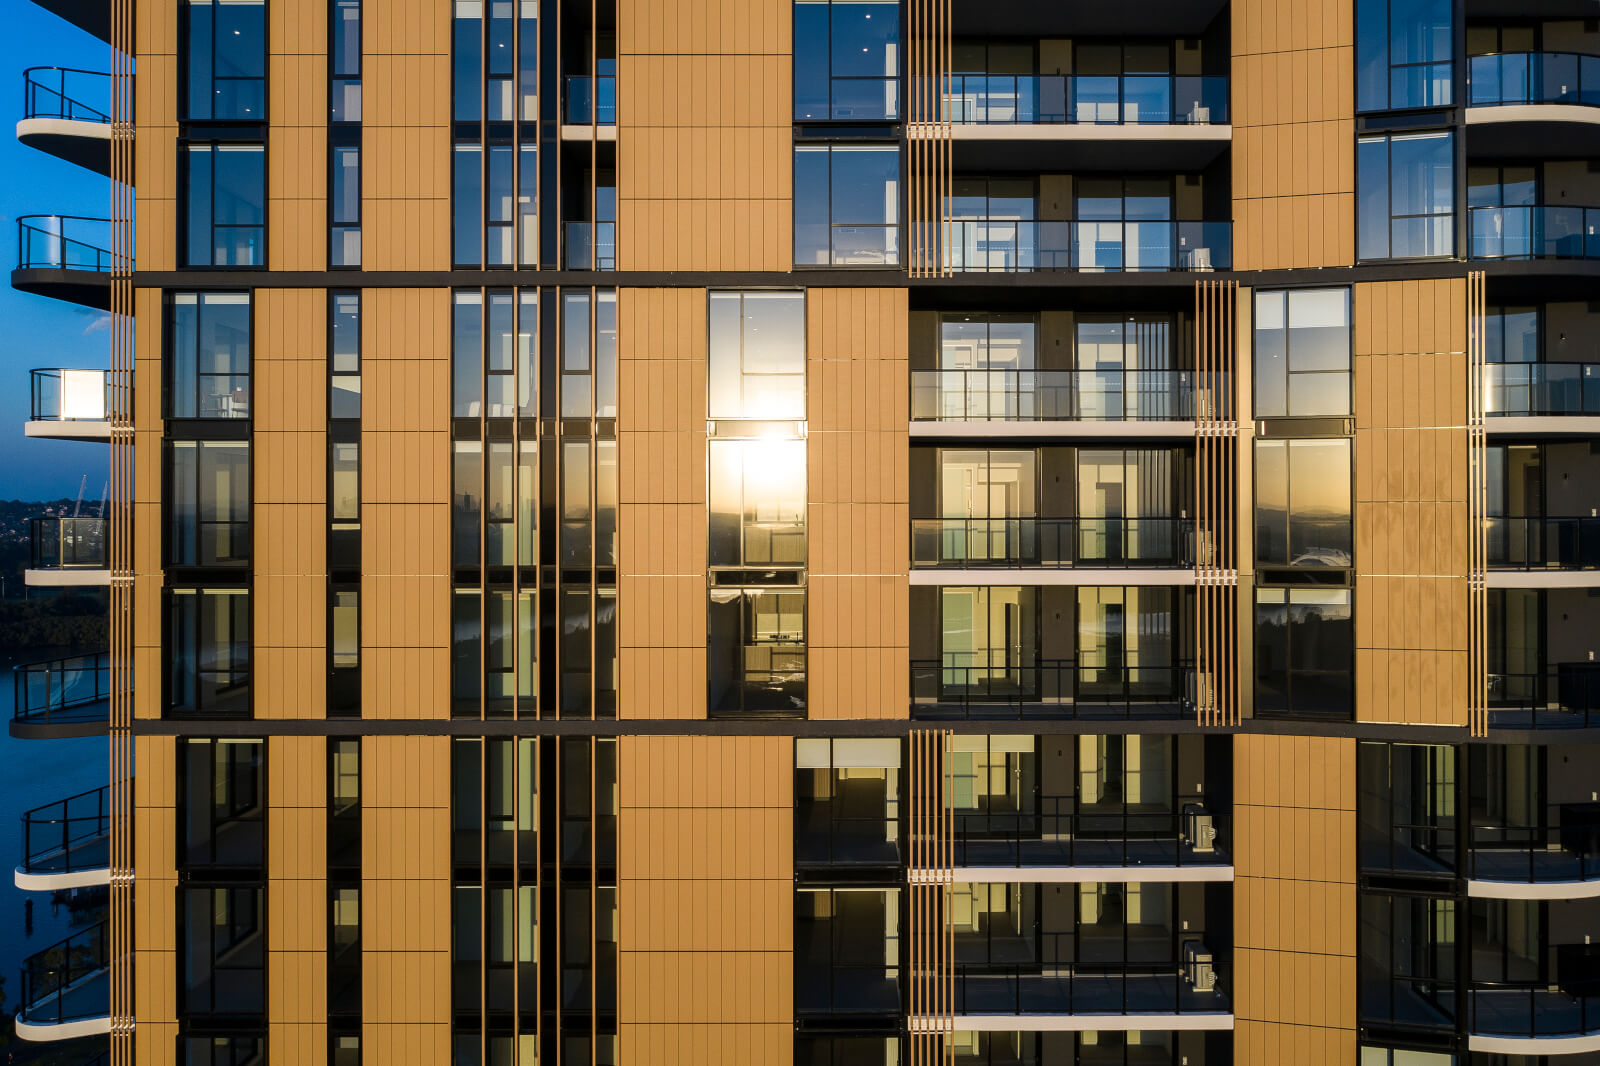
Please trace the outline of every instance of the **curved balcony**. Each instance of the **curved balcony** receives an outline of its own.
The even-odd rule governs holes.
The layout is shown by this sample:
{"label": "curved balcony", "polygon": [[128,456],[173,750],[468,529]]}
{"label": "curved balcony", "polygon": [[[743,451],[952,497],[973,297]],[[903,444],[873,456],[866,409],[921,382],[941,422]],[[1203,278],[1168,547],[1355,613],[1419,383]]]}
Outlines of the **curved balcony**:
{"label": "curved balcony", "polygon": [[[1113,570],[1175,570],[1194,567],[1194,523],[1186,518],[944,518],[912,520],[912,568],[962,571],[1001,568]],[[1176,574],[1157,575],[1163,583],[1174,581]],[[1104,575],[1085,574],[1096,583],[1104,583]],[[1123,583],[1139,583],[1124,573],[1117,579]]]}
{"label": "curved balcony", "polygon": [[1498,53],[1470,57],[1468,67],[1467,148],[1471,156],[1506,158],[1542,158],[1553,143],[1559,143],[1573,155],[1588,155],[1600,151],[1600,57],[1567,53]]}
{"label": "curved balcony", "polygon": [[1485,365],[1483,377],[1489,433],[1493,435],[1527,435],[1546,437],[1600,435],[1600,363],[1531,363],[1492,363]]}
{"label": "curved balcony", "polygon": [[98,517],[52,517],[35,517],[30,520],[30,566],[25,572],[25,583],[31,587],[106,587],[110,582],[106,546],[108,521]]}
{"label": "curved balcony", "polygon": [[[1204,1029],[1232,1029],[1232,1008],[1223,989],[1222,966],[1206,953],[1204,964],[1159,966],[1062,967],[1059,973],[1035,966],[986,968],[985,972],[959,972],[952,979],[953,1002],[950,1009],[958,1029],[1017,1028]],[[1070,1018],[1081,1018],[1092,1024],[1058,1024]]]}
{"label": "curved balcony", "polygon": [[1600,728],[1600,662],[1577,661],[1551,664],[1541,673],[1490,673],[1488,702],[1491,727],[1509,729]]}
{"label": "curved balcony", "polygon": [[941,223],[944,266],[954,272],[1037,272],[1146,273],[1203,272],[1231,268],[1231,223],[1222,221],[1126,220],[1084,221],[986,218],[959,218]]}
{"label": "curved balcony", "polygon": [[111,433],[111,419],[114,412],[129,410],[125,377],[103,370],[47,368],[30,370],[31,397],[30,418],[25,427],[25,436],[84,441],[109,441]]}
{"label": "curved balcony", "polygon": [[1488,567],[1501,574],[1490,579],[1490,587],[1590,586],[1600,584],[1600,519],[1584,516],[1551,516],[1521,517],[1489,516],[1485,519]]}
{"label": "curved balcony", "polygon": [[1202,376],[1190,370],[1109,368],[1089,370],[979,369],[919,370],[911,372],[912,436],[947,437],[1012,435],[1034,437],[1136,437],[1193,438],[1197,408],[1210,404],[1212,396],[1228,396],[1227,379],[1219,377],[1216,389],[1202,389]]}
{"label": "curved balcony", "polygon": [[9,731],[13,737],[28,739],[47,739],[106,735],[109,721],[110,677],[109,653],[99,652],[18,665],[13,668],[14,690],[14,711]]}
{"label": "curved balcony", "polygon": [[983,652],[948,654],[941,660],[912,660],[911,665],[912,718],[921,720],[1156,720],[1181,718],[1193,714],[1194,664],[1186,662],[1163,666],[1111,667],[1080,663],[1074,660],[1037,660],[1021,664],[998,661],[985,663]]}
{"label": "curved balcony", "polygon": [[12,274],[12,286],[21,291],[68,301],[104,311],[110,308],[110,273],[119,266],[131,269],[132,263],[110,252],[112,222],[106,219],[53,215],[29,215],[18,218],[18,263]]}
{"label": "curved balcony", "polygon": [[[1232,141],[1228,119],[1228,79],[1223,76],[1138,75],[1049,75],[954,73],[942,79],[944,114],[950,126],[956,168],[967,165],[1069,169],[1097,161],[1098,153],[1114,149],[1118,163],[1135,170],[1201,170],[1221,155]],[[922,129],[912,126],[907,134],[918,136]]]}
{"label": "curved balcony", "polygon": [[1600,897],[1600,819],[1590,810],[1570,806],[1554,809],[1560,812],[1558,824],[1522,825],[1476,825],[1469,827],[1469,848],[1466,874],[1469,894],[1474,897],[1529,900],[1544,899],[1575,899]]}
{"label": "curved balcony", "polygon": [[57,67],[34,67],[24,71],[25,93],[24,117],[17,123],[17,138],[24,144],[109,177],[110,173],[110,146],[112,123],[109,113],[110,74]]}
{"label": "curved balcony", "polygon": [[16,1034],[28,1041],[56,1041],[110,1032],[108,926],[103,921],[29,957],[23,962],[20,1005],[15,1022]]}
{"label": "curved balcony", "polygon": [[[1468,995],[1467,1031],[1470,1051],[1511,1055],[1555,1055],[1600,1051],[1600,979],[1584,976],[1577,979],[1537,984],[1473,982]],[[1580,967],[1582,973],[1590,972],[1588,967]]]}
{"label": "curved balcony", "polygon": [[51,891],[109,884],[109,788],[104,786],[23,813],[23,862],[14,870],[17,888],[27,891]]}

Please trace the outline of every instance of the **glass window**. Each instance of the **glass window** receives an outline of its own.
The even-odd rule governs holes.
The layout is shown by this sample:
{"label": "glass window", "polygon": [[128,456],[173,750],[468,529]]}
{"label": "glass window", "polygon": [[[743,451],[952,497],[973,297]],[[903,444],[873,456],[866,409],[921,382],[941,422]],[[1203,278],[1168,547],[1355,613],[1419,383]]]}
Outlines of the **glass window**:
{"label": "glass window", "polygon": [[250,593],[244,588],[177,588],[169,591],[167,607],[169,617],[167,653],[168,667],[167,713],[174,716],[225,717],[250,716]]}
{"label": "glass window", "polygon": [[803,566],[806,561],[806,443],[802,440],[761,440],[745,441],[711,440],[708,445],[708,565],[715,567]]}
{"label": "glass window", "polygon": [[1356,9],[1357,65],[1357,110],[1374,111],[1448,106],[1452,102],[1453,8],[1451,0],[1358,0]]}
{"label": "glass window", "polygon": [[708,706],[712,716],[762,715],[803,717],[806,705],[806,648],[805,625],[806,594],[803,588],[711,588],[710,595],[707,652]]}
{"label": "glass window", "polygon": [[329,418],[334,419],[359,419],[361,414],[360,337],[360,292],[335,292],[330,295],[331,304],[330,381],[331,388]]}
{"label": "glass window", "polygon": [[1539,314],[1537,307],[1508,307],[1490,306],[1486,311],[1484,322],[1486,361],[1492,363],[1530,363],[1540,361]]}
{"label": "glass window", "polygon": [[852,863],[896,866],[899,861],[899,792],[901,741],[895,738],[849,739],[803,738],[796,741],[796,808],[795,861],[810,864]]}
{"label": "glass window", "polygon": [[1347,438],[1293,440],[1257,440],[1255,454],[1256,524],[1256,560],[1263,565],[1322,567],[1351,567],[1353,556],[1351,512],[1351,441]]}
{"label": "glass window", "polygon": [[599,290],[591,296],[588,292],[567,292],[562,295],[561,332],[560,418],[616,418],[617,390],[617,331],[616,294],[614,290]]}
{"label": "glass window", "polygon": [[179,739],[179,774],[180,834],[177,863],[185,869],[200,867],[259,868],[265,863],[264,824],[265,803],[264,744],[261,740],[205,739]]}
{"label": "glass window", "polygon": [[[533,123],[537,118],[537,0],[490,0],[455,0],[453,37],[454,155],[453,182],[453,255],[457,267],[536,265],[538,257],[538,234],[536,222],[537,154]],[[508,123],[491,135],[483,123]]]}
{"label": "glass window", "polygon": [[360,263],[360,207],[361,203],[360,158],[360,146],[334,146],[331,150],[330,201],[329,205],[331,232],[330,267],[358,267]]}
{"label": "glass window", "polygon": [[181,998],[180,1009],[185,1015],[260,1015],[265,1013],[265,951],[263,891],[259,885],[237,886],[186,887],[180,891],[181,943],[178,950]]}
{"label": "glass window", "polygon": [[245,293],[177,293],[171,297],[166,416],[175,419],[211,418],[230,419],[250,417],[251,297]]}
{"label": "glass window", "polygon": [[805,295],[797,292],[748,293],[712,292],[709,297],[708,417],[712,418],[805,419]]}
{"label": "glass window", "polygon": [[1362,869],[1448,877],[1455,870],[1456,794],[1455,750],[1450,746],[1405,744],[1365,741],[1357,745],[1358,858]]}
{"label": "glass window", "polygon": [[940,370],[1031,370],[1035,368],[1038,348],[1037,325],[1032,317],[1011,317],[996,315],[948,315],[941,318],[939,364]]}
{"label": "glass window", "polygon": [[892,1014],[900,1009],[899,966],[899,890],[892,888],[828,888],[797,890],[795,900],[795,1009],[800,1013],[833,1013],[839,1011],[877,1011]]}
{"label": "glass window", "polygon": [[189,1034],[182,1037],[183,1066],[260,1066],[265,1060],[265,1040],[260,1034],[198,1035]]}
{"label": "glass window", "polygon": [[997,587],[947,587],[940,589],[940,661],[942,690],[948,695],[1025,694],[1035,692],[1038,684],[1038,588]]}
{"label": "glass window", "polygon": [[892,121],[899,117],[899,4],[894,0],[796,0],[794,15],[795,121]]}
{"label": "glass window", "polygon": [[262,145],[238,144],[190,144],[186,148],[183,184],[186,266],[264,266],[265,202],[265,153]]}
{"label": "glass window", "polygon": [[[1358,895],[1359,950],[1358,963],[1359,1016],[1362,1022],[1396,1023],[1448,1030],[1454,1030],[1455,996],[1439,995],[1441,988],[1452,988],[1457,980],[1456,947],[1457,906],[1453,899],[1411,895],[1363,892]],[[1395,1064],[1405,1061],[1396,1055]]]}
{"label": "glass window", "polygon": [[1358,256],[1362,259],[1407,259],[1453,255],[1454,153],[1452,132],[1438,132],[1359,138],[1357,161],[1358,226]]}
{"label": "glass window", "polygon": [[1349,718],[1353,712],[1354,639],[1350,591],[1346,589],[1261,587],[1257,589],[1255,630],[1255,710],[1261,714],[1299,714]]}
{"label": "glass window", "polygon": [[165,441],[167,482],[164,504],[167,512],[167,560],[169,566],[222,566],[248,564],[250,553],[250,447],[247,441]]}
{"label": "glass window", "polygon": [[361,0],[333,0],[331,6],[331,26],[332,40],[329,52],[330,94],[330,122],[361,122]]}
{"label": "glass window", "polygon": [[870,266],[891,266],[899,264],[899,150],[896,146],[800,146],[795,148],[795,261],[797,265]]}
{"label": "glass window", "polygon": [[1351,357],[1349,289],[1340,289],[1258,292],[1255,299],[1255,361],[1254,365],[1255,413],[1257,417],[1342,416],[1351,413],[1350,381]]}
{"label": "glass window", "polygon": [[186,90],[184,118],[190,121],[265,122],[265,75],[267,38],[263,0],[187,0],[183,12],[182,43],[186,51]]}

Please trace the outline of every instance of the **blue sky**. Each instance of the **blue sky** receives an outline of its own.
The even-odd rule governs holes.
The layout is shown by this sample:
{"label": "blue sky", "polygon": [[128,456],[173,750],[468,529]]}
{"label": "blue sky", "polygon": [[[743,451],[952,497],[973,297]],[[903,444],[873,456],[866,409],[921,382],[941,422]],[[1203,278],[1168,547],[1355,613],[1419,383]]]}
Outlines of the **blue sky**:
{"label": "blue sky", "polygon": [[34,66],[59,66],[99,71],[109,69],[109,46],[27,0],[0,0],[0,145],[0,359],[0,499],[33,500],[77,495],[80,479],[87,475],[86,500],[99,499],[107,479],[108,449],[103,445],[28,439],[22,434],[29,411],[29,369],[51,367],[103,368],[109,366],[108,316],[76,305],[21,293],[9,287],[9,275],[16,262],[17,216],[50,213],[103,217],[109,212],[110,184],[106,178],[20,144],[15,137],[15,122],[22,117],[25,69]]}

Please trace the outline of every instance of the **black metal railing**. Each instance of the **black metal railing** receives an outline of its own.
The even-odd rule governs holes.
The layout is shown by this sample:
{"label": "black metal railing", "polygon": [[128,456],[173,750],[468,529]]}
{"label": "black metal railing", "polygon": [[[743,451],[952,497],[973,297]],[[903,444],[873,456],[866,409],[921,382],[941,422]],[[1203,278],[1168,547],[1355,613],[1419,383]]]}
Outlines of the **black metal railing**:
{"label": "black metal railing", "polygon": [[128,410],[126,375],[107,371],[52,368],[30,370],[31,398],[30,421],[105,421],[115,412]]}
{"label": "black metal railing", "polygon": [[913,370],[911,405],[912,421],[1185,421],[1195,419],[1197,408],[1217,407],[1218,417],[1226,417],[1228,376],[1165,369],[1025,370],[993,369]]}
{"label": "black metal railing", "polygon": [[797,818],[794,845],[794,860],[799,865],[899,866],[901,852],[899,841],[889,834],[891,821],[887,812],[872,816],[846,816],[833,813],[832,803],[813,801],[804,808]]}
{"label": "black metal railing", "polygon": [[111,221],[106,219],[58,215],[27,215],[18,218],[18,269],[60,269],[93,272],[109,272],[121,265],[130,268],[132,262],[109,251]]}
{"label": "black metal railing", "polygon": [[88,869],[99,869],[108,866],[109,817],[108,786],[103,786],[23,813],[23,869],[31,873],[66,874]]}
{"label": "black metal railing", "polygon": [[1143,866],[1211,866],[1227,864],[1227,818],[1214,812],[1198,809],[1175,812],[1146,813],[1126,810],[1084,811],[1075,798],[1043,797],[1036,812],[1006,813],[955,811],[953,865],[982,867],[1091,866],[1120,867]]}
{"label": "black metal railing", "polygon": [[1469,1034],[1527,1038],[1573,1036],[1600,1032],[1600,979],[1586,975],[1577,979],[1534,983],[1502,983],[1473,981],[1469,994],[1469,1013],[1467,1026]]}
{"label": "black metal railing", "polygon": [[1480,55],[1469,57],[1469,106],[1536,104],[1562,104],[1600,106],[1600,57],[1557,52],[1525,52]]}
{"label": "black metal railing", "polygon": [[[110,124],[110,91],[111,77],[108,73],[50,66],[28,68],[24,71],[25,93],[24,117],[30,119],[57,119]],[[99,106],[85,102],[85,98],[94,98]]]}
{"label": "black metal railing", "polygon": [[1056,75],[959,73],[950,75],[943,82],[945,117],[954,124],[1048,124],[1189,125],[1225,124],[1228,120],[1228,77],[1220,75]]}
{"label": "black metal railing", "polygon": [[1533,825],[1473,825],[1469,827],[1468,877],[1475,880],[1525,883],[1586,881],[1600,878],[1600,819],[1568,811],[1558,822]]}
{"label": "black metal railing", "polygon": [[568,76],[565,80],[566,100],[565,123],[577,124],[616,125],[616,113],[615,76]]}
{"label": "black metal railing", "polygon": [[1191,567],[1194,559],[1194,526],[1192,520],[1179,518],[1028,518],[956,518],[914,519],[912,523],[912,565],[917,568],[1062,567]]}
{"label": "black metal railing", "polygon": [[1600,257],[1600,208],[1558,205],[1517,205],[1513,206],[1486,206],[1469,208],[1469,259],[1583,259]]}
{"label": "black metal railing", "polygon": [[1501,728],[1586,728],[1600,726],[1600,662],[1577,661],[1552,664],[1543,672],[1490,673],[1488,701],[1491,725]]}
{"label": "black metal railing", "polygon": [[1084,664],[1074,660],[1032,660],[1009,662],[998,656],[987,661],[982,653],[949,654],[939,659],[911,661],[912,717],[925,720],[954,719],[1172,719],[1193,713],[1194,670],[1192,663],[1127,667]]}
{"label": "black metal railing", "polygon": [[30,568],[35,569],[103,569],[107,566],[106,547],[107,520],[99,517],[51,517],[34,517],[30,521]]}
{"label": "black metal railing", "polygon": [[1391,822],[1384,833],[1362,833],[1358,845],[1358,863],[1362,870],[1441,876],[1453,874],[1456,867],[1456,824],[1442,820],[1439,824]]}
{"label": "black metal railing", "polygon": [[1491,516],[1485,518],[1488,566],[1501,569],[1592,569],[1600,566],[1600,517],[1564,516],[1519,517]]}
{"label": "black metal railing", "polygon": [[1004,1015],[1103,1015],[1225,1013],[1232,1009],[1223,990],[1220,971],[1210,991],[1197,988],[1182,972],[1177,962],[1170,965],[1075,968],[1066,963],[1053,973],[1039,966],[987,967],[980,973],[958,967],[953,979],[953,1014]]}
{"label": "black metal railing", "polygon": [[1483,368],[1487,415],[1492,416],[1529,416],[1600,415],[1600,363],[1489,363]]}
{"label": "black metal railing", "polygon": [[1231,268],[1231,223],[1223,221],[1126,220],[1078,221],[990,218],[960,218],[927,225],[944,250],[944,267],[956,272],[1022,272],[1045,271],[1120,272],[1206,271]]}
{"label": "black metal railing", "polygon": [[57,722],[82,722],[107,718],[108,708],[98,705],[108,700],[111,680],[108,652],[97,652],[17,665],[13,668],[15,721],[42,725]]}
{"label": "black metal railing", "polygon": [[27,958],[22,965],[20,1013],[25,1022],[35,1025],[61,1024],[72,1021],[109,1015],[109,983],[105,979],[109,965],[107,923],[102,922],[77,933]]}

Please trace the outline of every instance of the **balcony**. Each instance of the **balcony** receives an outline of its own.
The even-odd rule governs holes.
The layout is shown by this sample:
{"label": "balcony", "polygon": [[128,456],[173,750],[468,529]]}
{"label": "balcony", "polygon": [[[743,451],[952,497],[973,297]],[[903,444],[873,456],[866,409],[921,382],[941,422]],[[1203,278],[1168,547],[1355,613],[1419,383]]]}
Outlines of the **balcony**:
{"label": "balcony", "polygon": [[564,267],[569,270],[612,271],[616,269],[615,222],[580,222],[564,222],[564,240],[563,257]]}
{"label": "balcony", "polygon": [[999,568],[1180,569],[1194,566],[1194,521],[1183,518],[986,518],[913,519],[912,526],[912,568],[961,570]]}
{"label": "balcony", "polygon": [[110,1032],[108,923],[101,922],[29,957],[23,962],[19,1009],[15,1022],[16,1033],[26,1041],[55,1041]]}
{"label": "balcony", "polygon": [[1194,664],[1123,667],[1092,665],[1069,659],[1009,663],[1004,653],[947,653],[940,659],[911,661],[912,718],[920,720],[1171,720],[1193,715]]}
{"label": "balcony", "polygon": [[1489,432],[1496,435],[1573,436],[1600,436],[1600,364],[1590,363],[1529,362],[1525,363],[1491,363],[1484,366],[1484,388]]}
{"label": "balcony", "polygon": [[1208,271],[1231,268],[1231,222],[1152,220],[1075,221],[995,218],[958,218],[942,223],[943,264],[955,272],[995,272],[1168,273],[1182,271]]}
{"label": "balcony", "polygon": [[911,373],[912,436],[973,436],[987,438],[1009,431],[993,422],[1026,423],[1009,429],[1012,433],[1031,436],[1080,436],[1193,437],[1196,408],[1208,409],[1213,397],[1227,397],[1226,380],[1219,380],[1217,389],[1200,389],[1199,375],[1189,370],[1111,368],[1090,370],[976,369],[918,370]]}
{"label": "balcony", "polygon": [[1515,205],[1469,207],[1469,258],[1477,260],[1579,260],[1600,258],[1600,208],[1558,205]]}
{"label": "balcony", "polygon": [[[1037,1025],[1040,1016],[1096,1016],[1097,1025],[1112,1028],[1172,1029],[1174,1016],[1183,1016],[1185,1029],[1232,1029],[1232,1009],[1221,985],[1220,966],[1208,961],[1210,988],[1199,987],[1182,965],[1062,968],[1055,972],[1036,966],[997,968],[980,973],[962,973],[959,965],[953,980],[953,1007],[957,1028],[971,1028],[972,1016],[1028,1017]],[[1137,1018],[1137,1024],[1114,1024],[1111,1018]]]}
{"label": "balcony", "polygon": [[18,263],[12,274],[12,286],[18,290],[75,303],[104,311],[110,310],[110,274],[116,268],[131,270],[132,260],[110,252],[112,221],[105,219],[52,215],[30,215],[18,218]]}
{"label": "balcony", "polygon": [[[1556,1055],[1600,1049],[1600,979],[1591,976],[1593,964],[1577,966],[1580,977],[1538,984],[1473,982],[1469,993],[1467,1027],[1470,1050],[1476,1052],[1515,1055]],[[1570,956],[1566,946],[1556,949],[1564,957],[1577,958],[1589,953],[1587,946],[1575,948]]]}
{"label": "balcony", "polygon": [[24,891],[50,891],[109,884],[109,813],[108,788],[103,786],[27,812],[23,816],[23,861],[15,870],[15,884]]}
{"label": "balcony", "polygon": [[30,564],[24,575],[26,584],[31,587],[59,587],[108,586],[110,582],[106,548],[107,520],[99,517],[37,517],[30,520]]}
{"label": "balcony", "polygon": [[1467,148],[1473,157],[1540,158],[1554,142],[1571,148],[1571,156],[1589,155],[1600,149],[1600,56],[1548,52],[1487,54],[1470,57],[1468,71]]}
{"label": "balcony", "polygon": [[9,732],[14,738],[47,739],[106,735],[108,726],[111,674],[108,652],[98,652],[17,665],[13,668],[14,690],[14,710]]}
{"label": "balcony", "polygon": [[[614,139],[616,122],[616,76],[566,76],[563,121],[566,126],[596,127],[594,133],[600,139]],[[587,140],[588,130],[578,131]]]}
{"label": "balcony", "polygon": [[1600,813],[1594,804],[1571,804],[1550,808],[1557,818],[1538,825],[1470,825],[1467,873],[1469,894],[1475,897],[1519,899],[1570,899],[1600,896]]}
{"label": "balcony", "polygon": [[[1486,519],[1487,558],[1490,569],[1509,571],[1585,571],[1600,568],[1600,517],[1565,516],[1511,517],[1490,515]],[[1526,582],[1513,578],[1493,582],[1504,587],[1525,587]]]}
{"label": "balcony", "polygon": [[30,419],[25,428],[25,436],[84,441],[109,441],[111,433],[111,418],[116,411],[127,411],[129,399],[123,377],[108,371],[52,368],[32,370]]}
{"label": "balcony", "polygon": [[1577,661],[1551,664],[1544,672],[1490,673],[1488,700],[1491,726],[1507,729],[1586,728],[1600,727],[1600,662]]}
{"label": "balcony", "polygon": [[24,118],[17,123],[17,138],[24,144],[109,177],[111,128],[110,105],[110,74],[57,67],[35,67],[24,71],[25,95]]}
{"label": "balcony", "polygon": [[1118,877],[1130,879],[1138,868],[1146,868],[1155,880],[1232,880],[1232,866],[1226,850],[1226,819],[1197,805],[1186,805],[1182,814],[1112,805],[1106,811],[1084,810],[1076,797],[1040,797],[1038,811],[1017,813],[957,813],[952,862],[956,868],[982,868],[984,880],[995,880],[992,870],[1002,868],[1033,871],[1028,880],[1103,880],[1108,869],[1119,870]]}

